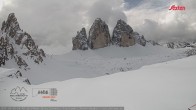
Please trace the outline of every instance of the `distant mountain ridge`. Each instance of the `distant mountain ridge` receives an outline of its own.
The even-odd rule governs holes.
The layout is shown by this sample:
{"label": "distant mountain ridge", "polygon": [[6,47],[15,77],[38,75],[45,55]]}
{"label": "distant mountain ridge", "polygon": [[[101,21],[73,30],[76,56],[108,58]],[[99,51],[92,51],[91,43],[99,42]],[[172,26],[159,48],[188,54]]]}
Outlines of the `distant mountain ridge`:
{"label": "distant mountain ridge", "polygon": [[178,48],[182,48],[191,47],[196,48],[196,41],[191,42],[179,41],[175,41],[173,42],[167,42],[166,44],[168,48],[172,48],[173,49]]}

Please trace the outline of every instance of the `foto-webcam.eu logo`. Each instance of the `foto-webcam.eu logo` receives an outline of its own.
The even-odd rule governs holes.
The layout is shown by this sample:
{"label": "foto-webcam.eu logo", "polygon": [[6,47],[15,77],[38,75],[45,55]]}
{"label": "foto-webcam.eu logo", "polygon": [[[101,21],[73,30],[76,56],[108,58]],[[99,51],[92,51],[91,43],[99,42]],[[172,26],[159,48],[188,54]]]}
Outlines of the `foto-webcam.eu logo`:
{"label": "foto-webcam.eu logo", "polygon": [[28,96],[27,94],[28,92],[24,87],[20,87],[16,86],[18,87],[12,89],[10,93],[10,97],[15,101],[21,101],[25,100]]}

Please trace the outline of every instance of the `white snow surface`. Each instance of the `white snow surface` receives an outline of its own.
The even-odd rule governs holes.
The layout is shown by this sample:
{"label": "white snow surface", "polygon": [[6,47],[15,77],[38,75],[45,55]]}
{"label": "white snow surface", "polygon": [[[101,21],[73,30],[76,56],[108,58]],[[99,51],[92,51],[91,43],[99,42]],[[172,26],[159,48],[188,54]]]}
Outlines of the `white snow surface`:
{"label": "white snow surface", "polygon": [[[90,50],[84,51],[80,50],[72,51],[63,55],[48,55],[45,60],[44,58],[44,63],[38,65],[36,64],[30,64],[35,62],[28,62],[28,65],[29,63],[31,69],[27,71],[20,71],[23,73],[24,77],[28,78],[30,80],[31,84],[39,84],[51,81],[62,81],[74,78],[89,78],[106,75],[115,73],[128,71],[138,69],[143,66],[177,59],[184,58],[185,56],[183,53],[185,49],[174,49],[176,50],[165,48],[160,46],[156,46],[148,45],[144,47],[140,45],[135,45],[135,46],[123,48],[123,47],[112,46],[95,50]],[[13,63],[9,62],[10,66]]]}
{"label": "white snow surface", "polygon": [[[137,70],[122,72],[110,75],[103,76],[94,78],[77,78],[64,81],[60,82],[50,82],[38,85],[26,85],[15,80],[11,80],[0,83],[0,106],[124,106],[126,110],[186,110],[192,105],[196,104],[196,86],[195,88],[196,80],[196,67],[195,69],[196,61],[196,56],[191,56],[191,57],[170,61],[151,65],[145,66]],[[32,97],[32,88],[55,88],[58,90],[57,101],[52,101],[38,97]],[[15,101],[10,98],[10,91],[18,86],[26,88],[28,92],[28,96],[26,100],[22,101]],[[194,110],[194,108],[191,109]]]}

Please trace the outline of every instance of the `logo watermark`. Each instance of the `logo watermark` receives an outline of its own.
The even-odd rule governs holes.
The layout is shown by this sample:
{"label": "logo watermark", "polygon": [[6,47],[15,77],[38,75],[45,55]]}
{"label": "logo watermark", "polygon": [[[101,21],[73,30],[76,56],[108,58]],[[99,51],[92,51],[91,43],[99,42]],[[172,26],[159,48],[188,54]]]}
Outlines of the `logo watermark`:
{"label": "logo watermark", "polygon": [[16,86],[18,87],[12,89],[10,93],[10,97],[15,101],[21,101],[25,100],[28,96],[27,94],[28,92],[24,87],[20,87]]}
{"label": "logo watermark", "polygon": [[50,101],[56,101],[55,98],[56,100],[57,94],[58,93],[56,88],[33,88],[32,91],[32,97],[39,97],[43,99],[50,99]]}
{"label": "logo watermark", "polygon": [[186,10],[186,7],[184,6],[179,6],[173,5],[169,7],[169,10],[182,10],[180,11]]}

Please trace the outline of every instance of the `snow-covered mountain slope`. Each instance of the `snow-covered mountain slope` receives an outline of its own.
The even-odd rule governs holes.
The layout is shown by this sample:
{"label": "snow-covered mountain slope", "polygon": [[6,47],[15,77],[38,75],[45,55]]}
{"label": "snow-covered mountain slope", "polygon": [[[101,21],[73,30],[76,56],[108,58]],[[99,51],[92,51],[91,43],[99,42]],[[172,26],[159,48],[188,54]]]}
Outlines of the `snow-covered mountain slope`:
{"label": "snow-covered mountain slope", "polygon": [[89,50],[83,51],[79,50],[75,51],[72,51],[66,54],[62,55],[47,56],[43,64],[36,65],[33,63],[29,62],[29,65],[31,65],[31,69],[27,71],[21,71],[25,77],[26,77],[30,80],[31,84],[38,84],[47,82],[52,81],[61,81],[70,79],[75,78],[88,78],[106,75],[113,74],[113,73],[129,71],[137,69],[145,65],[149,65],[153,64],[177,59],[186,57],[184,53],[185,49],[170,49],[159,46],[146,45],[145,47],[142,46],[138,44],[135,45],[130,47],[124,47],[126,48],[115,46],[105,47],[105,48],[94,50]]}
{"label": "snow-covered mountain slope", "polygon": [[33,62],[34,63],[39,64],[44,61],[45,54],[43,50],[38,48],[38,47],[31,36],[26,32],[23,31],[20,27],[16,17],[14,13],[10,13],[6,21],[3,21],[0,33],[0,66],[2,65],[6,65],[3,67],[9,68],[13,68],[8,65],[7,66],[7,61],[12,62],[12,65],[15,65],[16,68],[24,69],[26,70],[30,69],[30,67],[26,59],[30,59],[29,61]]}
{"label": "snow-covered mountain slope", "polygon": [[[25,85],[21,83],[13,82],[7,83],[5,86],[5,83],[0,83],[1,90],[0,98],[4,100],[0,100],[0,106],[124,106],[126,110],[186,110],[190,107],[196,103],[196,90],[195,86],[196,82],[196,67],[195,69],[196,61],[196,56],[192,56],[187,58],[156,64],[142,67],[141,69],[132,71],[116,73],[117,74],[110,75],[94,78],[89,78],[87,79],[83,78],[73,79],[61,82],[52,82],[39,85]],[[41,98],[41,96],[36,97],[32,97],[32,89],[36,88],[56,88],[58,92],[55,102],[47,99]],[[15,101],[10,98],[10,91],[18,86],[26,88],[28,92],[28,96],[26,100],[19,102]]]}

